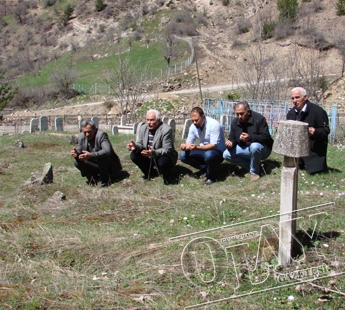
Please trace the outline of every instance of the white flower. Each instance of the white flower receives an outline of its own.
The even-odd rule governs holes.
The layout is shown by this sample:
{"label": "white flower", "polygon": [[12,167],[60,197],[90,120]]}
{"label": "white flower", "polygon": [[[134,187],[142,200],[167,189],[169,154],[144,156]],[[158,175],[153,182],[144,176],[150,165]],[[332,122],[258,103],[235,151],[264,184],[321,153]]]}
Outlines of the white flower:
{"label": "white flower", "polygon": [[294,299],[294,297],[295,296],[292,295],[288,296],[288,300],[291,301],[295,300]]}
{"label": "white flower", "polygon": [[188,217],[185,216],[183,219],[184,220],[188,220]]}

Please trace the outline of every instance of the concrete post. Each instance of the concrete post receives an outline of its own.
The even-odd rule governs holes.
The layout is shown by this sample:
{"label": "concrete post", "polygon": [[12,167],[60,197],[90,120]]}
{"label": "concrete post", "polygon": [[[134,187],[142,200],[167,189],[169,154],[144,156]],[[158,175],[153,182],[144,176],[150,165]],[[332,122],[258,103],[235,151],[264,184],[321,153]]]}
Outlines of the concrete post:
{"label": "concrete post", "polygon": [[310,152],[310,148],[308,132],[308,124],[302,122],[288,120],[290,121],[281,121],[279,124],[278,131],[273,146],[273,151],[279,154],[284,155],[284,159],[281,179],[280,206],[280,222],[279,241],[278,260],[280,265],[286,266],[291,263],[291,258],[294,238],[296,233],[296,226],[297,196],[298,174],[298,158],[308,156]]}

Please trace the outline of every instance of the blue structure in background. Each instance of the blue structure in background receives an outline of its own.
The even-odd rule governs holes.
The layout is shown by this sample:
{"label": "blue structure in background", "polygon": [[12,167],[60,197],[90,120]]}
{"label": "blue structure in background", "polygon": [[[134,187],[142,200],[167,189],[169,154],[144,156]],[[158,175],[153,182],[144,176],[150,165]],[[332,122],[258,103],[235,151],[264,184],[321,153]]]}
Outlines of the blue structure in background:
{"label": "blue structure in background", "polygon": [[[269,126],[270,135],[274,136],[278,122],[286,119],[286,115],[291,106],[291,101],[268,101],[246,100],[249,104],[252,110],[262,114],[266,119]],[[224,121],[220,121],[223,126],[225,132],[230,132],[231,124],[232,120],[235,116],[234,109],[235,104],[240,101],[236,101],[224,99],[204,99],[204,111],[206,115],[215,119],[220,120],[222,116]],[[331,132],[328,139],[332,142],[336,142],[337,116],[337,105],[334,103],[331,110],[326,110],[329,118],[329,124]]]}

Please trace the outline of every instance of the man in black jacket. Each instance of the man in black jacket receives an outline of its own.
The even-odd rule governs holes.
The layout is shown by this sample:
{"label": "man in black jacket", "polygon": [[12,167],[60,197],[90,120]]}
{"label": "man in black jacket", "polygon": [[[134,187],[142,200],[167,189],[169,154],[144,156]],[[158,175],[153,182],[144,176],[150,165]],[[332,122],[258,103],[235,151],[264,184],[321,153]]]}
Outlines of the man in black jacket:
{"label": "man in black jacket", "polygon": [[101,187],[106,187],[115,181],[117,173],[121,171],[122,167],[120,161],[113,148],[106,133],[96,127],[94,122],[91,120],[84,120],[81,125],[82,132],[79,133],[78,138],[78,146],[71,151],[71,156],[75,159],[74,164],[80,171],[82,176],[88,178],[86,184],[93,186],[97,185],[97,184],[100,179]]}
{"label": "man in black jacket", "polygon": [[299,160],[299,168],[304,169],[311,174],[321,172],[327,172],[328,170],[326,157],[327,153],[328,140],[328,136],[330,132],[328,116],[325,110],[319,106],[310,102],[308,99],[307,94],[305,89],[301,87],[292,88],[291,94],[292,94],[291,98],[293,102],[294,106],[287,114],[287,120],[296,120],[308,123],[309,128],[308,128],[310,144],[310,156],[301,158]]}
{"label": "man in black jacket", "polygon": [[242,102],[238,102],[235,106],[236,117],[231,124],[231,129],[228,140],[224,143],[228,149],[224,151],[223,155],[224,159],[234,164],[242,167],[250,171],[252,181],[257,181],[260,177],[260,161],[268,158],[271,153],[273,142],[268,130],[268,125],[264,116],[256,112],[250,110],[249,104],[245,101]]}

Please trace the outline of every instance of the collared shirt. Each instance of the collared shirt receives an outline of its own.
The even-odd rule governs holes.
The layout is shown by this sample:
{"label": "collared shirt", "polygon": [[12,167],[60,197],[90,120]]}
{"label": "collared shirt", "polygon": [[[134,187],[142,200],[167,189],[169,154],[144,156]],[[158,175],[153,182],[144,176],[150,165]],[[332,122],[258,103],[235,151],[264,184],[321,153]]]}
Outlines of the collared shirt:
{"label": "collared shirt", "polygon": [[203,129],[198,128],[193,124],[190,126],[188,136],[186,141],[189,143],[194,144],[197,139],[200,141],[199,144],[201,146],[209,144],[215,144],[218,150],[222,152],[226,149],[225,144],[224,132],[222,127],[220,123],[216,120],[209,117],[205,117],[205,123]]}
{"label": "collared shirt", "polygon": [[298,111],[295,107],[296,116],[296,120],[300,121],[301,120],[304,113],[305,113],[307,108],[307,104],[304,104],[304,105],[301,111]]}

